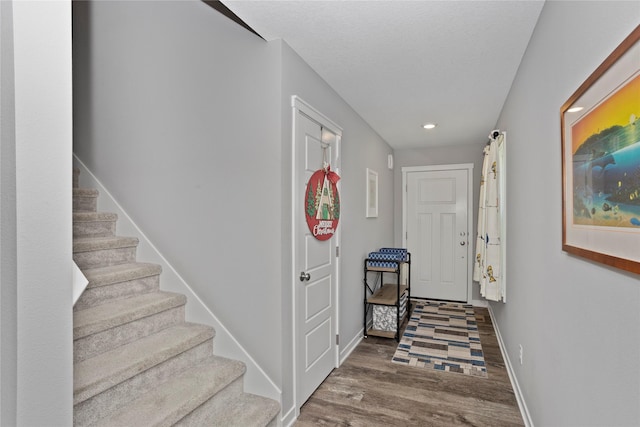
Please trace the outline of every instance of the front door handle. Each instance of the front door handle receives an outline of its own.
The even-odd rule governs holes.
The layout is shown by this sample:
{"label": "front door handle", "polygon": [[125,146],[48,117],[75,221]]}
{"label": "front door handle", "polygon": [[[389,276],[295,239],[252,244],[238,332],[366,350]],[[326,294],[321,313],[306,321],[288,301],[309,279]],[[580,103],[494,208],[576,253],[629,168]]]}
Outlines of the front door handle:
{"label": "front door handle", "polygon": [[304,271],[300,273],[300,281],[309,281],[311,277],[309,273],[305,273]]}

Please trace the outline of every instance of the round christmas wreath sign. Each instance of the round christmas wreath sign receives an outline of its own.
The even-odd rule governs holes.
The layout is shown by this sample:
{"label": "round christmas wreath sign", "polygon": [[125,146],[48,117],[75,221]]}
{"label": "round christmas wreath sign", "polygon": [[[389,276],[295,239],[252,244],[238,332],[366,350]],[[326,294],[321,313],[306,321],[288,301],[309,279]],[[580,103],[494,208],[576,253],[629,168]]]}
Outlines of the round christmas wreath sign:
{"label": "round christmas wreath sign", "polygon": [[326,166],[325,168],[315,171],[310,178],[306,187],[305,210],[306,221],[310,231],[315,238],[319,240],[328,240],[333,236],[337,228],[340,215],[340,202],[338,190],[336,185],[340,177],[334,172],[330,170],[330,166]]}

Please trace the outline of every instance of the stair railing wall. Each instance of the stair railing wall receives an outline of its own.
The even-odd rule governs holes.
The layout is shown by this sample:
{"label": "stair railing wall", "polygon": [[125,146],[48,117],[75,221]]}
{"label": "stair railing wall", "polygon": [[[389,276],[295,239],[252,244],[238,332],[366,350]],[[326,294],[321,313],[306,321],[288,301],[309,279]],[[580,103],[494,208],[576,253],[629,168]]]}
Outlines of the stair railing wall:
{"label": "stair railing wall", "polygon": [[240,360],[246,364],[245,383],[245,391],[264,396],[281,402],[282,391],[220,321],[209,309],[192,289],[128,215],[120,205],[98,179],[74,153],[73,157],[74,167],[80,169],[80,187],[99,189],[98,210],[112,212],[118,214],[118,234],[138,237],[139,241],[138,250],[138,259],[161,265],[163,273],[160,284],[161,289],[186,295],[189,302],[186,306],[186,317],[188,321],[212,326],[216,329],[215,344],[215,353],[220,356]]}

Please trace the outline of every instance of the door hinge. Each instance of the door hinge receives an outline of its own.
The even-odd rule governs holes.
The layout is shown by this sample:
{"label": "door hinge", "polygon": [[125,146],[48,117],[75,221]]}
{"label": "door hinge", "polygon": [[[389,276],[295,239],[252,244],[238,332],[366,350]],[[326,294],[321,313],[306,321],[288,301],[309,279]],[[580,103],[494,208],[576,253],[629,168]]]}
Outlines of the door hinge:
{"label": "door hinge", "polygon": [[405,240],[408,240],[408,232],[405,232]]}
{"label": "door hinge", "polygon": [[336,334],[336,345],[339,345],[339,334]]}
{"label": "door hinge", "polygon": [[336,255],[334,256],[339,257],[339,252],[340,254],[339,247],[340,246],[336,246]]}

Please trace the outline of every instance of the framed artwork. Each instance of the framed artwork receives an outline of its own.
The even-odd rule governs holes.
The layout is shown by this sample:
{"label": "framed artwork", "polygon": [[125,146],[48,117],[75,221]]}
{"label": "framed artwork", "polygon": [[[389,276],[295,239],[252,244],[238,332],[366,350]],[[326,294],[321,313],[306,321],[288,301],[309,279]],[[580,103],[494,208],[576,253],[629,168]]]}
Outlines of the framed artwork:
{"label": "framed artwork", "polygon": [[618,268],[640,274],[640,26],[638,26],[605,60],[563,105],[561,109],[561,119],[563,198],[563,237],[562,247],[564,251]]}
{"label": "framed artwork", "polygon": [[367,177],[366,178],[366,218],[374,217],[378,217],[378,174],[374,171],[368,168],[366,170]]}

